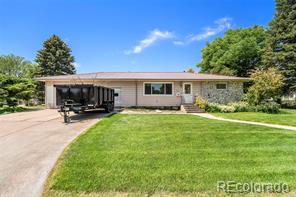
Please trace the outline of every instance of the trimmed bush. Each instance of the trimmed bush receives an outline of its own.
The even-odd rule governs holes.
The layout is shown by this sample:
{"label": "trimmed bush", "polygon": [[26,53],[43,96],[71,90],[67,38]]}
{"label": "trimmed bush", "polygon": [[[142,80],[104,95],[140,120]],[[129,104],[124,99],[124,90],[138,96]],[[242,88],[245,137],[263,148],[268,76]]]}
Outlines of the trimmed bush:
{"label": "trimmed bush", "polygon": [[220,106],[222,106],[220,104],[216,103],[208,103],[205,109],[207,112],[221,112]]}
{"label": "trimmed bush", "polygon": [[208,103],[208,104],[205,109],[206,109],[207,112],[215,112],[230,113],[235,112],[235,108],[232,106],[227,105],[223,105],[216,103]]}
{"label": "trimmed bush", "polygon": [[233,107],[234,108],[234,112],[245,112],[251,110],[248,108],[252,107],[246,102],[236,102],[232,103],[228,104],[228,105]]}
{"label": "trimmed bush", "polygon": [[255,112],[274,113],[278,113],[280,108],[280,105],[274,102],[264,103],[260,105],[255,106],[253,105],[249,105],[245,102],[238,102],[236,103],[231,103],[227,105],[223,105],[215,103],[208,103],[205,109],[208,112],[217,112],[224,113],[243,112]]}
{"label": "trimmed bush", "polygon": [[215,103],[211,103],[199,96],[198,96],[195,101],[195,105],[199,107],[201,109],[205,109],[206,112],[217,112],[224,113],[243,112],[255,112],[274,113],[278,113],[280,108],[280,105],[274,102],[266,102],[259,105],[251,105],[246,102],[240,101],[242,102],[238,102],[230,103],[226,105]]}
{"label": "trimmed bush", "polygon": [[222,113],[231,113],[235,112],[235,108],[233,106],[223,105],[220,107]]}

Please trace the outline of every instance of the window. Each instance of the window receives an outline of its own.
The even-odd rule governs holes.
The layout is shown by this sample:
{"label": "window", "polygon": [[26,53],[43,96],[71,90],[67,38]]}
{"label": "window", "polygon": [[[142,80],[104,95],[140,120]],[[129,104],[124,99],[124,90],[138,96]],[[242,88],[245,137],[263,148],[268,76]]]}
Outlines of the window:
{"label": "window", "polygon": [[191,94],[191,84],[184,84],[184,93],[187,94]]}
{"label": "window", "polygon": [[145,94],[147,95],[151,94],[151,84],[145,84]]}
{"label": "window", "polygon": [[165,84],[165,86],[166,94],[171,95],[172,95],[172,84]]}
{"label": "window", "polygon": [[172,83],[144,83],[144,94],[147,95],[170,95],[174,94],[172,92],[173,90]]}
{"label": "window", "polygon": [[225,90],[227,88],[226,83],[219,83],[217,84],[216,85],[216,89],[223,90]]}
{"label": "window", "polygon": [[151,84],[152,92],[152,94],[164,94],[165,88],[164,89],[164,84]]}

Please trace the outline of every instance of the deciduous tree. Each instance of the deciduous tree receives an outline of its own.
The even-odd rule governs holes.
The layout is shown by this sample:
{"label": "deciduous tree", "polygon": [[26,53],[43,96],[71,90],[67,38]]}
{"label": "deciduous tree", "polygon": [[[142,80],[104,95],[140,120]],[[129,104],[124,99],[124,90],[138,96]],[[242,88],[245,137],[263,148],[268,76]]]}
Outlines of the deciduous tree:
{"label": "deciduous tree", "polygon": [[249,76],[251,70],[260,66],[261,58],[264,51],[266,38],[266,31],[263,27],[259,26],[255,26],[251,28],[244,28],[234,29],[226,31],[224,37],[215,39],[213,42],[207,43],[206,47],[202,51],[202,60],[197,66],[201,68],[200,72],[205,73],[210,73],[231,75],[243,77]]}
{"label": "deciduous tree", "polygon": [[192,68],[188,68],[188,69],[183,72],[186,72],[191,73],[195,73],[195,70]]}
{"label": "deciduous tree", "polygon": [[10,76],[18,77],[33,78],[37,73],[39,68],[37,64],[33,64],[29,61],[27,59],[26,61],[24,57],[16,56],[12,54],[8,55],[1,55],[0,58],[0,74]]}
{"label": "deciduous tree", "polygon": [[272,98],[275,100],[278,96],[282,95],[280,91],[283,85],[284,85],[283,80],[283,75],[275,68],[271,67],[266,70],[261,69],[257,69],[252,73],[250,77],[253,82],[253,84],[249,89],[247,93],[247,95],[248,103],[252,105],[258,105],[267,100]]}

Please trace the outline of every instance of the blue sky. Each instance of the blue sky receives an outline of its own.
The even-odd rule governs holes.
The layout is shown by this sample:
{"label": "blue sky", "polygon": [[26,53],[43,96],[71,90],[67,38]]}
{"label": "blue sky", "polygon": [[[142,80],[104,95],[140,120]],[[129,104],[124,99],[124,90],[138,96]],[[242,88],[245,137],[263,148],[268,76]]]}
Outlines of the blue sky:
{"label": "blue sky", "polygon": [[74,0],[25,0],[0,0],[0,54],[13,54],[24,57],[29,60],[33,61],[36,55],[37,50],[41,48],[43,41],[53,34],[59,35],[71,48],[76,60],[76,64],[78,73],[101,71],[182,71],[190,67],[196,69],[196,65],[201,59],[201,50],[207,42],[212,40],[219,36],[223,36],[223,32],[230,28],[249,27],[256,25],[267,26],[274,13],[274,0],[140,0],[86,0],[82,1]]}

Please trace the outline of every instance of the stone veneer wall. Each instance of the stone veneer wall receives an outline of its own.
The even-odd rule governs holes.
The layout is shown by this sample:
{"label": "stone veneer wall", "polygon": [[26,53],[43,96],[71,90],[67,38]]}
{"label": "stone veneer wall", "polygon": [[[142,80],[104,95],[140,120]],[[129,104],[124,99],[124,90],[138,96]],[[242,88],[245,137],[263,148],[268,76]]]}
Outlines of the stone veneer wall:
{"label": "stone veneer wall", "polygon": [[[202,94],[203,98],[207,99],[209,102],[213,102],[217,103],[226,104],[231,102],[240,101],[242,97],[243,93],[243,82],[202,82]],[[227,84],[227,88],[224,90],[222,90],[216,89],[216,84],[218,83],[225,83]]]}

